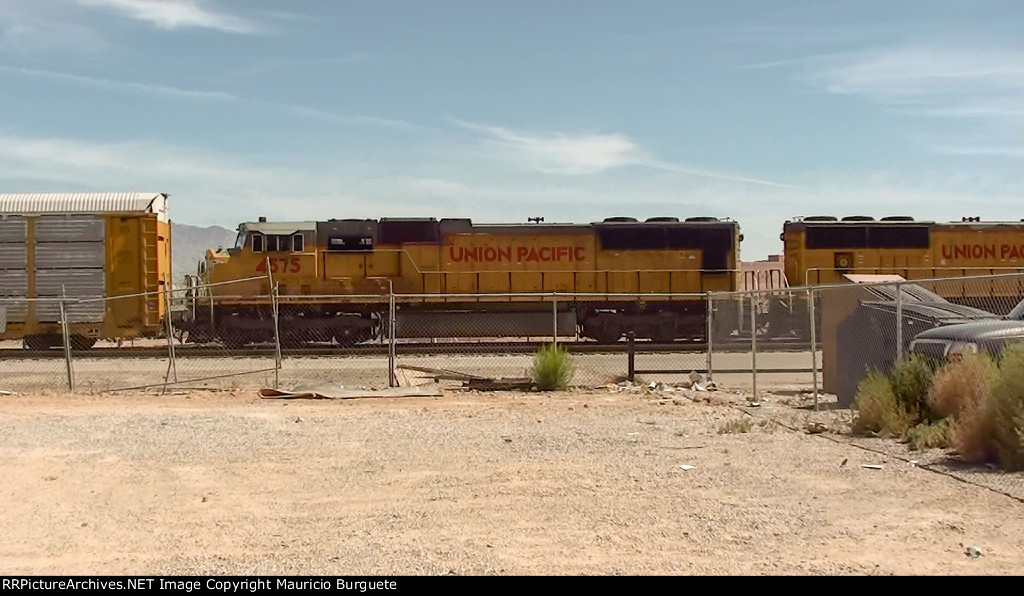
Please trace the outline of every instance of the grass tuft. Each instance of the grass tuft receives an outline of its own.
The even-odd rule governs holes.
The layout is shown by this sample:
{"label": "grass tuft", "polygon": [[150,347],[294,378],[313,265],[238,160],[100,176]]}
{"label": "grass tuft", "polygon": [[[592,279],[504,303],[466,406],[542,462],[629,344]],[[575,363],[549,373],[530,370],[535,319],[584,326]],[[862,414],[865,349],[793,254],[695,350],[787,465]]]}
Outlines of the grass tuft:
{"label": "grass tuft", "polygon": [[754,423],[752,419],[748,417],[744,417],[742,418],[735,418],[728,421],[718,428],[718,434],[729,434],[748,433],[752,430]]}
{"label": "grass tuft", "polygon": [[532,365],[531,374],[537,389],[544,391],[560,390],[568,388],[575,370],[575,366],[571,356],[564,348],[551,344],[541,347],[534,357]]}

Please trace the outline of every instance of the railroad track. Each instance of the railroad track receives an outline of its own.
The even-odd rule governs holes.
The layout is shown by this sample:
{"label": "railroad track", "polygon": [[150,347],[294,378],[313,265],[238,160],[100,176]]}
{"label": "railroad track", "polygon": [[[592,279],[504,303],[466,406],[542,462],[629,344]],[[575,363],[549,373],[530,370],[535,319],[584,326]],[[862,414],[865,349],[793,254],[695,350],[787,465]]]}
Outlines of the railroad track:
{"label": "railroad track", "polygon": [[[396,355],[497,354],[523,354],[534,353],[547,342],[531,341],[510,342],[413,342],[396,344]],[[282,357],[322,357],[385,356],[389,354],[388,344],[370,343],[348,347],[328,346],[282,347]],[[200,345],[187,344],[174,346],[176,357],[210,358],[273,357],[275,346],[266,344],[237,349],[229,349],[216,344]],[[165,358],[169,349],[165,346],[141,347],[97,347],[87,350],[72,350],[75,359],[155,358]],[[637,353],[703,352],[708,348],[704,342],[686,342],[656,343],[648,341],[636,341],[633,347]],[[571,353],[627,353],[629,348],[627,341],[605,344],[586,341],[558,342]],[[0,352],[0,359],[64,359],[63,348],[38,351],[16,348],[2,348]],[[807,352],[809,342],[792,340],[757,340],[757,352]],[[750,341],[716,342],[712,347],[715,352],[750,352]]]}

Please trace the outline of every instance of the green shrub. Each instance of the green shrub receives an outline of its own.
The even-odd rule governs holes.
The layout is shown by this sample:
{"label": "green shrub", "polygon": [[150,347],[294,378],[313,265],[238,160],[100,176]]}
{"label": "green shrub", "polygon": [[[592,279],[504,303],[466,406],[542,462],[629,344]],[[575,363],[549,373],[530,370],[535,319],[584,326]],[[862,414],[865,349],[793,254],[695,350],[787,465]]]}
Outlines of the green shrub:
{"label": "green shrub", "polygon": [[905,435],[912,449],[945,448],[953,446],[954,426],[952,419],[946,418],[934,423],[921,423],[909,429]]}
{"label": "green shrub", "polygon": [[532,377],[537,389],[544,391],[563,389],[568,387],[573,375],[575,367],[572,358],[564,348],[549,344],[542,347],[534,357],[531,372]]}
{"label": "green shrub", "polygon": [[913,420],[913,425],[922,420],[937,421],[942,417],[932,410],[929,401],[929,396],[935,371],[931,362],[924,356],[917,354],[908,354],[895,363],[890,374],[893,394],[903,410],[909,414]]}
{"label": "green shrub", "polygon": [[992,431],[992,446],[1004,468],[1009,469],[1024,468],[1024,442],[1022,438],[1024,427],[1024,345],[1010,345],[1003,351],[999,366],[999,379],[992,391],[990,403],[986,404],[991,419]]}
{"label": "green shrub", "polygon": [[960,361],[947,362],[936,372],[929,396],[930,405],[933,412],[940,416],[958,419],[977,411],[990,393],[991,389],[999,379],[999,369],[997,363],[986,354],[965,354]]}
{"label": "green shrub", "polygon": [[956,416],[954,426],[954,446],[963,460],[970,462],[993,462],[999,460],[999,455],[995,447],[994,440],[996,415],[991,394],[985,396],[984,400],[975,409],[964,409]]}
{"label": "green shrub", "polygon": [[893,389],[893,384],[889,376],[876,370],[871,370],[865,378],[859,383],[855,399],[856,418],[853,425],[853,432],[860,434],[864,434],[886,430],[896,436],[902,436],[914,423],[912,417],[900,404]]}

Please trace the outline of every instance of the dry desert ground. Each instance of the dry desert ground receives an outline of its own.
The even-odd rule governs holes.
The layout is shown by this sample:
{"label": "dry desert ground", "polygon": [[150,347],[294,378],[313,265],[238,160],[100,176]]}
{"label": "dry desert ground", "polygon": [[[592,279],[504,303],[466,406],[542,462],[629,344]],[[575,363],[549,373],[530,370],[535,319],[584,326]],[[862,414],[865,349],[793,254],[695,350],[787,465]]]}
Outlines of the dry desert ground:
{"label": "dry desert ground", "polygon": [[[1018,574],[1024,571],[1024,477],[984,468],[964,467],[941,451],[913,452],[891,440],[848,436],[849,410],[812,410],[807,393],[781,390],[760,395],[754,408],[743,391],[653,391],[643,387],[611,386],[552,393],[466,391],[449,387],[440,396],[345,399],[264,399],[254,390],[78,395],[33,393],[0,396],[0,493],[0,574],[330,574],[408,575],[893,574]],[[826,424],[826,432],[808,433],[810,421]]]}

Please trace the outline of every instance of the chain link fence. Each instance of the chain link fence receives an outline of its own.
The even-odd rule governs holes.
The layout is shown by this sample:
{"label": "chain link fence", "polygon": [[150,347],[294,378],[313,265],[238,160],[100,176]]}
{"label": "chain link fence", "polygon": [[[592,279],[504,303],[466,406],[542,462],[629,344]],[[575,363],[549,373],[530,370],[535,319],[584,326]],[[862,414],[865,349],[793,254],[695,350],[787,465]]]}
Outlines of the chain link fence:
{"label": "chain link fence", "polygon": [[[850,276],[850,283],[727,293],[639,295],[522,294],[492,295],[395,295],[388,286],[371,295],[320,296],[283,293],[270,276],[113,298],[0,297],[0,391],[27,393],[45,391],[92,393],[135,390],[298,388],[316,386],[379,388],[435,383],[490,389],[529,387],[532,361],[540,346],[553,343],[569,351],[576,369],[569,383],[579,388],[628,383],[695,386],[712,382],[720,388],[747,392],[753,402],[769,391],[790,390],[810,400],[808,411],[842,410],[853,406],[859,382],[872,370],[887,371],[910,350],[943,361],[958,349],[953,341],[916,339],[922,332],[959,323],[1003,318],[1004,339],[1024,338],[1024,317],[1016,307],[1024,296],[1024,273],[951,278],[906,280],[895,276]],[[104,324],[132,312],[171,313],[153,321],[126,321],[126,334],[116,340]],[[1024,496],[1022,475],[991,475],[983,480],[995,488]],[[976,472],[951,469],[952,463],[930,462],[977,482]],[[880,450],[906,449],[892,441],[875,445]],[[37,327],[24,333],[30,309]],[[870,438],[849,438],[852,443],[872,443]]]}
{"label": "chain link fence", "polygon": [[[67,334],[63,322],[71,311],[70,305],[60,298],[0,297],[0,337],[16,337],[0,341],[0,347],[7,356],[0,363],[0,390],[16,392],[39,390],[68,390],[73,387],[73,377],[70,367],[69,350],[53,351],[51,347],[69,344],[73,347],[71,340],[80,341]],[[21,338],[16,330],[27,320],[30,310],[38,312],[43,333],[28,340]]]}
{"label": "chain link fence", "polygon": [[[703,374],[720,385],[757,392],[768,386],[789,385],[838,396],[839,405],[849,406],[858,381],[871,369],[889,369],[922,330],[977,318],[1005,316],[1024,295],[1024,274],[900,281],[889,278],[854,283],[729,293],[596,296],[556,294],[460,295],[392,295],[387,287],[379,294],[355,296],[278,295],[270,277],[111,298],[40,298],[0,297],[0,324],[4,372],[1,390],[112,391],[170,386],[218,388],[323,384],[370,387],[406,385],[440,377],[446,381],[527,379],[536,350],[545,344],[558,344],[574,356],[573,386],[596,386],[619,381],[681,383]],[[170,316],[149,324],[150,336],[108,340],[82,322],[100,321],[116,312],[137,312],[142,301],[155,313],[157,301]],[[26,337],[15,332],[32,304],[42,327]],[[254,295],[241,291],[255,279],[266,292]],[[620,325],[607,325],[609,312],[622,315]]]}
{"label": "chain link fence", "polygon": [[367,295],[323,296],[307,295],[281,295],[276,299],[279,316],[281,351],[281,363],[278,382],[281,387],[321,386],[381,388],[390,386],[387,334],[391,297],[386,294]]}

